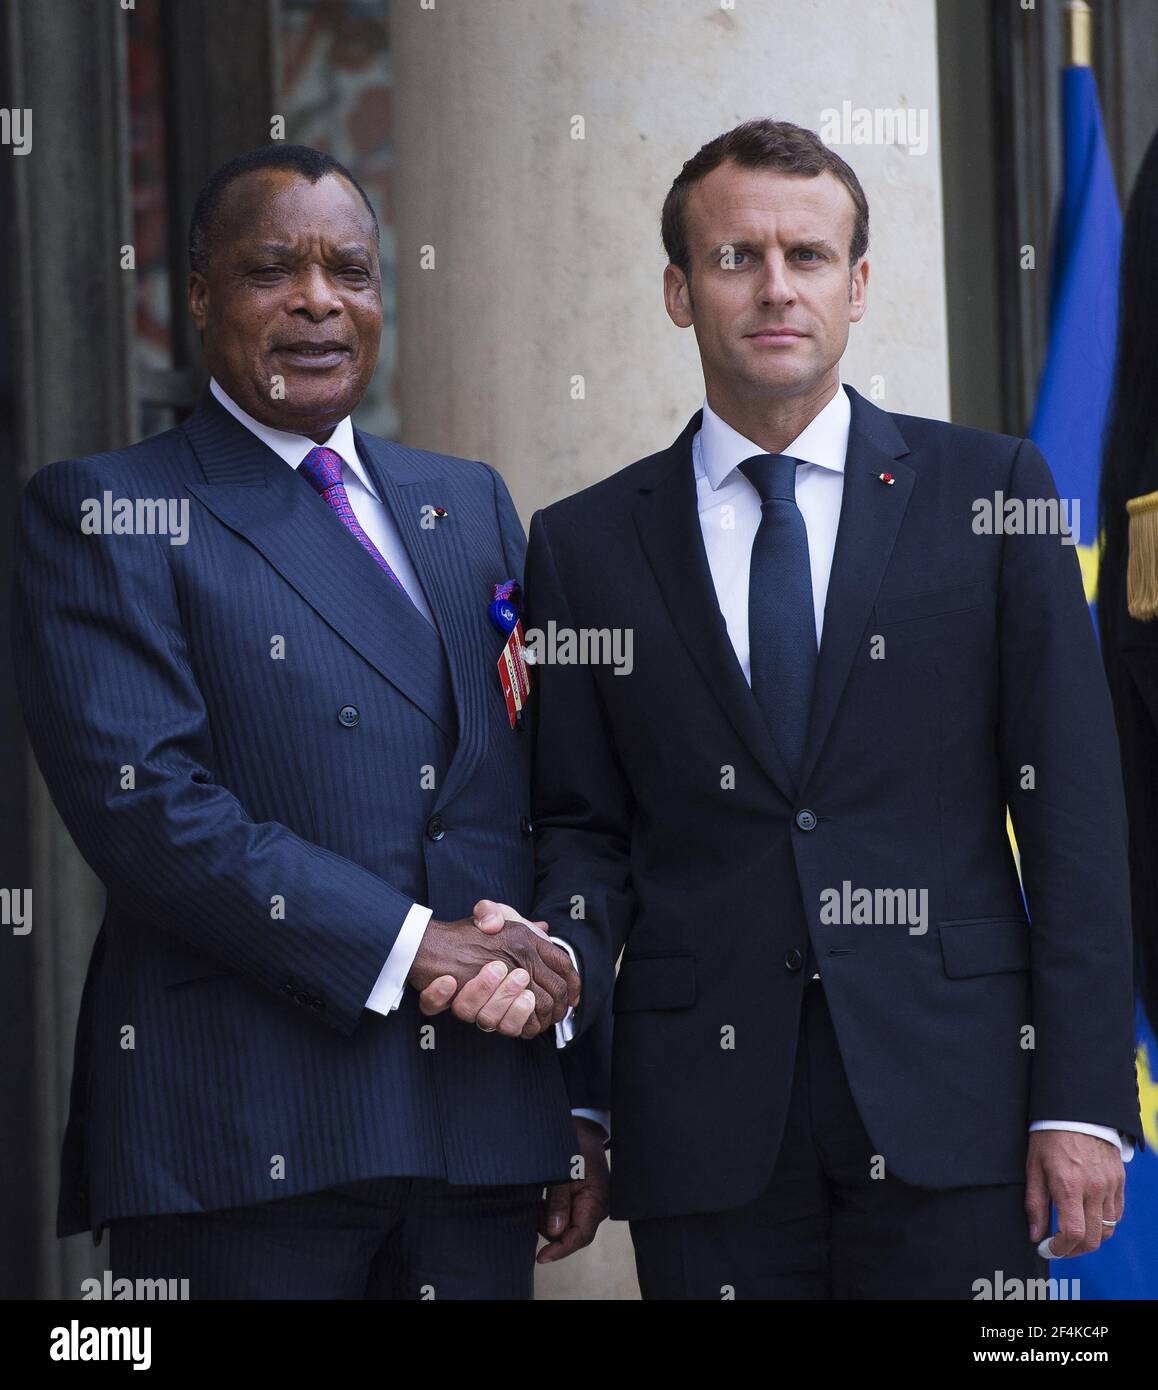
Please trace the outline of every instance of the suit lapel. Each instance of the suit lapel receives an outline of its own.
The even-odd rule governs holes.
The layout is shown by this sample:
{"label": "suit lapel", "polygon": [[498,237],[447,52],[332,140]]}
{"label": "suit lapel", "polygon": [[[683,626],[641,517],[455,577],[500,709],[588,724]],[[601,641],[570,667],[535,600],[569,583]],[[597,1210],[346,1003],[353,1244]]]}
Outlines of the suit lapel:
{"label": "suit lapel", "polygon": [[[852,411],[840,515],[827,596],[812,708],[799,783],[805,787],[829,732],[862,633],[868,621],[914,485],[915,470],[898,460],[910,451],[891,417],[848,388]],[[711,577],[699,522],[691,443],[703,420],[698,411],[671,449],[656,457],[656,483],[644,491],[635,509],[636,528],[673,623],[721,707],[754,756],[789,801],[796,801],[797,789],[735,655]],[[891,486],[880,482],[882,471],[896,478]]]}
{"label": "suit lapel", "polygon": [[793,799],[792,779],[734,653],[712,579],[699,522],[691,444],[703,418],[698,411],[673,446],[657,458],[658,482],[639,499],[634,512],[637,531],[674,626],[723,711],[762,767],[789,800]]}
{"label": "suit lapel", "polygon": [[187,487],[228,528],[245,537],[333,630],[453,739],[456,723],[438,634],[346,531],[339,519],[288,465],[223,408],[206,388],[196,409],[184,429],[207,480]]}
{"label": "suit lapel", "polygon": [[[891,417],[847,386],[852,408],[841,508],[827,594],[810,721],[801,766],[801,786],[806,786],[827,737],[861,636],[867,624],[917,476],[910,465],[897,461],[911,451]],[[891,486],[881,482],[880,473],[890,473],[895,481]]]}
{"label": "suit lapel", "polygon": [[[355,430],[356,440],[370,477],[397,525],[402,540],[419,576],[444,645],[458,718],[458,743],[437,806],[447,804],[477,769],[486,754],[489,696],[485,680],[499,678],[478,655],[493,650],[497,638],[487,619],[487,606],[491,595],[477,582],[472,565],[464,515],[460,515],[450,475],[431,470],[431,456]],[[424,507],[447,505],[447,519],[423,527]]]}

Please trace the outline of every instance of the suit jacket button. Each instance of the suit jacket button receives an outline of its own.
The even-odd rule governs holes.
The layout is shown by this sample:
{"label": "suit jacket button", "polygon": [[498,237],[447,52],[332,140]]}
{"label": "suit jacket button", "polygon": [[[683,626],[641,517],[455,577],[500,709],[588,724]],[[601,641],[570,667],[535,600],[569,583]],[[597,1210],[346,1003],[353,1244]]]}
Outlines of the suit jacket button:
{"label": "suit jacket button", "polygon": [[802,809],[796,813],[795,820],[796,825],[802,830],[807,831],[813,830],[817,824],[817,817],[810,809]]}
{"label": "suit jacket button", "polygon": [[524,815],[520,817],[520,829],[523,835],[530,836],[533,834],[533,824],[528,816]]}
{"label": "suit jacket button", "polygon": [[804,959],[802,953],[796,948],[791,948],[786,952],[785,959],[785,965],[788,970],[792,972],[796,972],[800,970]]}
{"label": "suit jacket button", "polygon": [[295,994],[295,986],[290,982],[285,982],[281,987],[281,992],[288,997],[293,998]]}
{"label": "suit jacket button", "polygon": [[326,1006],[322,998],[318,996],[308,996],[308,1004],[311,1009],[317,1012],[322,1012]]}
{"label": "suit jacket button", "polygon": [[348,704],[341,707],[338,713],[338,720],[344,727],[351,728],[355,726],[359,722],[360,714],[356,706]]}
{"label": "suit jacket button", "polygon": [[441,818],[436,816],[431,818],[427,823],[426,830],[427,836],[433,841],[440,841],[446,835],[446,829],[445,824]]}
{"label": "suit jacket button", "polygon": [[299,989],[294,991],[294,1001],[300,1005],[304,1006],[309,1005],[310,997],[305,990]]}

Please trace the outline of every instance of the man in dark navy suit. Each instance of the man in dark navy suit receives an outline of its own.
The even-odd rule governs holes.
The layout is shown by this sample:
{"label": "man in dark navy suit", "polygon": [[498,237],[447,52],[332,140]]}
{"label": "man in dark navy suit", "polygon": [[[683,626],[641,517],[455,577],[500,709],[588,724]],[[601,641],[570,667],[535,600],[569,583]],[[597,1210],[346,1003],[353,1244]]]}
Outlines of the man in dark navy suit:
{"label": "man in dark navy suit", "polygon": [[[613,1008],[611,1215],[629,1219],[645,1297],[975,1297],[1043,1276],[1051,1197],[1059,1214],[1049,1253],[1061,1257],[1095,1249],[1123,1216],[1123,1156],[1141,1136],[1135,1077],[1125,820],[1112,717],[1077,563],[1047,466],[1031,442],[885,412],[840,382],[838,364],[866,302],[868,207],[855,173],[808,130],[757,120],[711,142],[684,166],[664,204],[665,298],[671,320],[697,334],[707,398],[673,445],[535,516],[528,555],[529,633],[625,632],[633,637],[630,675],[607,664],[540,664],[534,780],[538,916],[581,957],[585,1021]],[[1019,841],[1026,907],[1006,829],[1007,806]]]}
{"label": "man in dark navy suit", "polygon": [[[63,1161],[58,1234],[108,1227],[114,1276],[188,1278],[192,1297],[529,1297],[538,1225],[567,1252],[590,1240],[603,1210],[601,1042],[567,1065],[580,1118],[573,1124],[557,1043],[568,1037],[580,984],[567,950],[515,921],[489,940],[474,928],[473,907],[484,893],[524,905],[532,893],[528,735],[511,727],[496,667],[504,639],[487,618],[496,585],[520,578],[525,538],[504,484],[490,466],[401,447],[358,431],[350,420],[375,367],[382,324],[376,219],[363,191],[337,162],[304,147],[274,147],[226,164],[201,191],[191,227],[189,307],[202,334],[212,380],[186,424],[125,450],[46,466],[29,483],[21,514],[13,623],[15,667],[32,744],[62,819],[108,893],[84,992]],[[428,1020],[418,1002],[421,989],[452,1009]]]}

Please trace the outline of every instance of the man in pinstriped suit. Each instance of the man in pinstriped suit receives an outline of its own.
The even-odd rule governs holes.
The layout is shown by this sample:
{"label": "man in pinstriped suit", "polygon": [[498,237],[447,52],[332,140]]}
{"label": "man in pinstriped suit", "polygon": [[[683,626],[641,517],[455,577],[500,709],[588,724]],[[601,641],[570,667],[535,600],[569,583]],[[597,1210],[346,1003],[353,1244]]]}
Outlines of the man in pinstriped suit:
{"label": "man in pinstriped suit", "polygon": [[[604,1042],[559,1059],[580,987],[569,952],[519,923],[485,938],[472,923],[478,898],[527,903],[532,885],[527,736],[510,728],[495,665],[504,639],[487,620],[494,585],[520,576],[525,538],[504,484],[490,466],[400,447],[357,430],[349,419],[374,370],[382,324],[376,222],[366,196],[342,165],[293,145],[245,155],[218,170],[198,198],[190,239],[190,308],[203,337],[212,380],[184,425],[126,449],[51,465],[32,478],[21,510],[13,619],[14,663],[31,741],[57,808],[108,895],[84,990],[62,1167],[58,1235],[108,1226],[114,1276],[187,1278],[196,1297],[529,1297],[543,1185],[551,1182],[561,1253],[590,1240],[603,1212]],[[424,1019],[418,991],[441,988],[452,1009]],[[131,519],[186,517],[181,534]],[[589,1179],[567,1183],[578,1144]],[[484,967],[505,977],[492,994]]]}

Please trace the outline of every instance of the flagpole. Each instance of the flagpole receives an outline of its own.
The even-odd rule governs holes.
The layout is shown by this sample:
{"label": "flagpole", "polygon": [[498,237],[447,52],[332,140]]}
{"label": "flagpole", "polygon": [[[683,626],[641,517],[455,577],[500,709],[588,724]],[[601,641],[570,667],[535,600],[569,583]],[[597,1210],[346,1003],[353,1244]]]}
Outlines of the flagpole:
{"label": "flagpole", "polygon": [[1080,67],[1090,67],[1092,59],[1092,10],[1087,0],[1067,0],[1066,11],[1067,66]]}

